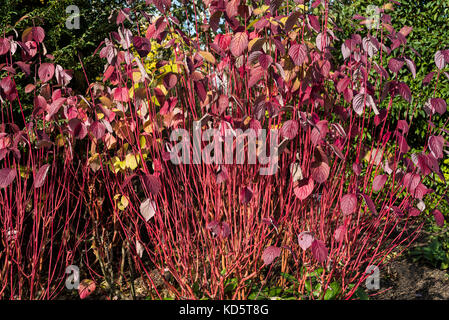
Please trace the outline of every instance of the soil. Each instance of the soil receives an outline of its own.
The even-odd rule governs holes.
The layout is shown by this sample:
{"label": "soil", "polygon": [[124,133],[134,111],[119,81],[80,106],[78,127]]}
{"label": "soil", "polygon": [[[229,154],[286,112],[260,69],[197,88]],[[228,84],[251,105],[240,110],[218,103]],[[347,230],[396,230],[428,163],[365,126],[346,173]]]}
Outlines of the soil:
{"label": "soil", "polygon": [[384,271],[380,270],[381,276],[379,293],[369,292],[370,295],[376,294],[369,299],[380,300],[449,300],[449,274],[445,271],[428,266],[418,262],[414,262],[407,258],[403,257],[390,263]]}

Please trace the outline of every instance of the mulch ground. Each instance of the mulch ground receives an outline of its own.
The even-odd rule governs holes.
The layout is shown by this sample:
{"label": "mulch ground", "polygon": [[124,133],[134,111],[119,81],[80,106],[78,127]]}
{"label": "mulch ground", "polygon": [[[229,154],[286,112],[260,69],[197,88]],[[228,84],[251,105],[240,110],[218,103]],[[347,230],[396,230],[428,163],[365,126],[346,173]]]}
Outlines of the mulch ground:
{"label": "mulch ground", "polygon": [[445,271],[428,266],[421,263],[414,262],[404,257],[392,262],[385,270],[380,270],[381,277],[379,294],[373,296],[369,299],[380,300],[449,300],[449,274]]}

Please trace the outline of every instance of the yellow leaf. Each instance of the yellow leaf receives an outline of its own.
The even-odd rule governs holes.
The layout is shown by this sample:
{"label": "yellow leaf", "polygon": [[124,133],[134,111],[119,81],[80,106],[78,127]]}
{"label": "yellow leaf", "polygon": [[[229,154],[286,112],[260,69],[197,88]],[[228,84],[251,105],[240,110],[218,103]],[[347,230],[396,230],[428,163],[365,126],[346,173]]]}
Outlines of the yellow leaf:
{"label": "yellow leaf", "polygon": [[215,58],[210,52],[204,51],[199,51],[198,53],[208,62],[212,64],[215,64],[216,62]]}
{"label": "yellow leaf", "polygon": [[256,15],[264,14],[269,8],[269,6],[267,5],[263,5],[259,8],[257,8],[252,12]]}
{"label": "yellow leaf", "polygon": [[135,83],[140,81],[142,77],[141,73],[139,72],[133,72],[132,76],[133,78],[133,82],[135,82]]}
{"label": "yellow leaf", "polygon": [[135,170],[138,166],[136,156],[132,154],[127,154],[125,158],[126,167],[130,168],[131,170]]}
{"label": "yellow leaf", "polygon": [[103,96],[99,98],[100,102],[104,105],[108,106],[109,108],[112,104],[112,101],[108,98],[104,96]]}
{"label": "yellow leaf", "polygon": [[384,10],[393,10],[394,8],[392,3],[386,3],[383,7]]}
{"label": "yellow leaf", "polygon": [[145,136],[141,135],[139,138],[140,146],[143,150],[146,146],[146,140]]}
{"label": "yellow leaf", "polygon": [[123,195],[122,194],[121,200],[121,204],[126,208],[129,204],[129,200]]}

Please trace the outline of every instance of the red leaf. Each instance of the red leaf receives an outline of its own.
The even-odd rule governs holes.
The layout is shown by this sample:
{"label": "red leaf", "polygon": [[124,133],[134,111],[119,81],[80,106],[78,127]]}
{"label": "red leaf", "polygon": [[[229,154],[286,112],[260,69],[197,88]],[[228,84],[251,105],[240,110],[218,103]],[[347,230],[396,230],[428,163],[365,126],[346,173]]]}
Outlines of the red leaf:
{"label": "red leaf", "polygon": [[83,299],[87,298],[90,294],[94,292],[96,288],[95,282],[93,280],[85,279],[79,284],[79,286],[78,290],[80,298]]}
{"label": "red leaf", "polygon": [[169,74],[165,75],[164,80],[163,78],[164,85],[167,89],[171,89],[172,88],[176,85],[177,81],[177,78],[175,74],[173,73],[167,73]]}
{"label": "red leaf", "polygon": [[294,192],[297,198],[301,200],[303,200],[307,198],[312,192],[314,187],[314,182],[312,178],[313,177],[310,177],[303,180],[298,182],[298,183],[294,188]]}
{"label": "red leaf", "polygon": [[393,73],[397,73],[402,67],[404,65],[404,61],[400,59],[395,58],[391,58],[388,63],[388,67]]}
{"label": "red leaf", "polygon": [[430,73],[426,75],[422,81],[422,84],[425,86],[429,84],[433,77],[435,73],[436,72],[430,72]]}
{"label": "red leaf", "polygon": [[15,170],[11,168],[2,168],[4,169],[0,169],[0,189],[8,187],[14,180],[16,177],[16,170]]}
{"label": "red leaf", "polygon": [[314,240],[312,243],[312,253],[317,261],[321,263],[325,262],[328,256],[328,249],[324,243],[325,242],[323,242],[319,240]]}
{"label": "red leaf", "polygon": [[149,39],[142,37],[136,36],[134,37],[133,38],[133,44],[140,57],[146,57],[151,50],[151,43]]}
{"label": "red leaf", "polygon": [[353,97],[352,104],[352,106],[354,110],[359,116],[362,115],[362,114],[364,110],[364,101],[365,97],[364,94],[360,93]]}
{"label": "red leaf", "polygon": [[227,14],[229,18],[231,18],[235,17],[238,13],[238,7],[240,3],[240,0],[229,0],[226,5],[226,14]]}
{"label": "red leaf", "polygon": [[409,131],[409,127],[407,122],[404,120],[399,120],[397,125],[397,129],[402,131],[403,134],[405,134]]}
{"label": "red leaf", "polygon": [[160,190],[162,185],[161,184],[159,177],[155,175],[146,175],[143,177],[144,183],[150,193],[155,196],[159,193]]}
{"label": "red leaf", "polygon": [[114,99],[121,102],[129,102],[129,96],[128,89],[125,87],[115,87],[113,91],[114,95]]}
{"label": "red leaf", "polygon": [[442,114],[441,115],[445,113],[447,109],[446,101],[440,98],[431,98],[429,101],[430,104],[433,109],[434,110],[440,114]]}
{"label": "red leaf", "polygon": [[343,225],[341,225],[335,230],[334,235],[334,239],[338,242],[342,242],[344,240],[346,233],[346,227]]}
{"label": "red leaf", "polygon": [[253,196],[253,191],[248,187],[242,187],[240,191],[240,199],[241,203],[245,204],[249,203]]}
{"label": "red leaf", "polygon": [[248,43],[248,35],[244,32],[237,32],[232,39],[230,43],[230,49],[232,54],[237,57],[243,54],[243,52],[247,49]]}
{"label": "red leaf", "polygon": [[9,52],[11,45],[10,47],[10,42],[9,40],[5,38],[1,38],[0,41],[0,56],[6,54],[8,52]]}
{"label": "red leaf", "polygon": [[265,70],[261,67],[256,67],[252,69],[251,69],[249,78],[248,83],[249,88],[250,88],[256,84],[261,79],[264,74]]}
{"label": "red leaf", "polygon": [[95,139],[99,140],[102,139],[105,134],[106,130],[106,128],[104,124],[98,121],[94,121],[96,122],[93,122],[89,129],[95,138]]}
{"label": "red leaf", "polygon": [[43,29],[44,28],[38,27],[33,27],[31,32],[33,40],[39,43],[43,42],[43,41],[45,37],[45,33]]}
{"label": "red leaf", "polygon": [[305,231],[307,232],[301,232],[298,236],[298,243],[300,247],[304,250],[306,250],[311,246],[313,241],[314,241],[313,233]]}
{"label": "red leaf", "polygon": [[358,177],[361,173],[361,169],[362,169],[360,165],[357,163],[353,163],[353,166],[352,167],[354,172]]}
{"label": "red leaf", "polygon": [[375,215],[378,215],[378,213],[374,204],[374,203],[370,197],[364,194],[361,194],[364,199],[366,204],[371,212]]}
{"label": "red leaf", "polygon": [[407,58],[405,58],[405,61],[407,66],[412,74],[413,78],[416,78],[416,67],[415,63],[411,60]]}
{"label": "red leaf", "polygon": [[321,31],[321,27],[317,17],[314,15],[307,15],[307,17],[309,21],[310,25],[315,31],[319,33]]}
{"label": "red leaf", "polygon": [[76,139],[83,139],[87,134],[87,129],[85,125],[78,119],[76,118],[74,118],[70,120],[68,124],[70,129],[72,133]]}
{"label": "red leaf", "polygon": [[357,198],[356,194],[345,194],[340,200],[340,207],[344,215],[349,215],[355,212],[357,207]]}
{"label": "red leaf", "polygon": [[306,61],[307,57],[307,49],[305,45],[303,44],[293,44],[289,50],[289,54],[295,65],[301,65]]}
{"label": "red leaf", "polygon": [[34,84],[29,84],[25,86],[25,93],[29,93],[33,91],[36,87]]}
{"label": "red leaf", "polygon": [[410,149],[407,143],[405,138],[402,134],[398,134],[397,136],[397,140],[399,147],[401,153],[407,153],[409,150]]}
{"label": "red leaf", "polygon": [[402,82],[401,82],[398,89],[399,91],[399,93],[403,99],[410,103],[411,101],[411,97],[412,97],[410,88],[409,87],[406,83]]}
{"label": "red leaf", "polygon": [[53,77],[55,70],[55,66],[51,63],[42,63],[39,68],[38,73],[40,80],[44,83],[48,81]]}
{"label": "red leaf", "polygon": [[34,188],[38,188],[42,187],[45,182],[48,172],[50,168],[50,164],[46,164],[39,168],[37,175],[36,173],[36,175],[34,183]]}
{"label": "red leaf", "polygon": [[330,169],[329,165],[325,162],[324,161],[318,162],[319,161],[314,161],[311,165],[311,175],[314,180],[318,183],[324,183],[328,178],[330,173]]}
{"label": "red leaf", "polygon": [[280,131],[281,135],[286,138],[290,139],[290,140],[294,138],[298,133],[299,126],[297,121],[295,120],[287,120],[283,125]]}
{"label": "red leaf", "polygon": [[419,216],[421,212],[419,209],[415,208],[411,207],[413,208],[409,208],[408,210],[409,214],[409,216],[415,217],[413,216]]}
{"label": "red leaf", "polygon": [[419,183],[420,183],[421,179],[420,175],[411,173],[407,173],[404,177],[403,182],[405,186],[411,193],[415,190]]}
{"label": "red leaf", "polygon": [[434,157],[438,159],[443,158],[443,148],[445,140],[444,139],[442,136],[430,136],[428,141],[428,145],[431,152]]}
{"label": "red leaf", "polygon": [[387,175],[378,175],[374,178],[373,183],[373,191],[376,192],[380,191],[384,186],[387,180]]}
{"label": "red leaf", "polygon": [[432,213],[436,222],[436,223],[439,227],[443,227],[445,222],[445,220],[443,215],[438,209],[434,209]]}
{"label": "red leaf", "polygon": [[436,65],[439,70],[440,68],[440,70],[444,68],[446,64],[445,58],[443,52],[444,51],[438,51],[435,53],[434,60]]}
{"label": "red leaf", "polygon": [[272,64],[273,60],[271,56],[266,54],[261,54],[258,59],[261,67],[265,70],[267,70],[271,64]]}
{"label": "red leaf", "polygon": [[276,258],[280,256],[281,252],[281,248],[273,246],[268,246],[264,251],[262,255],[262,259],[263,259],[265,265],[270,265]]}

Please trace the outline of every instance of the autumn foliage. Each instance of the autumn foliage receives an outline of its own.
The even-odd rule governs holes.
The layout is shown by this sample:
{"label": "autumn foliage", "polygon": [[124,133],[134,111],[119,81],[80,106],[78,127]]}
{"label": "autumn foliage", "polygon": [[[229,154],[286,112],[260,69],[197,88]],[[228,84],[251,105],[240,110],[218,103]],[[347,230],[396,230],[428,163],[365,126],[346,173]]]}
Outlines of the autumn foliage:
{"label": "autumn foliage", "polygon": [[[390,115],[398,98],[411,102],[413,94],[401,77],[404,72],[417,73],[413,58],[404,54],[411,27],[394,30],[388,14],[391,4],[379,9],[381,22],[376,29],[360,28],[348,39],[339,39],[330,12],[330,1],[203,1],[208,18],[197,18],[193,37],[182,30],[182,23],[170,14],[170,0],[147,1],[148,6],[159,11],[157,18],[129,8],[115,12],[117,30],[99,45],[97,53],[105,62],[102,80],[90,83],[85,94],[70,90],[71,72],[54,63],[44,46],[45,33],[42,27],[27,28],[20,38],[10,34],[0,40],[1,75],[0,176],[0,298],[52,299],[67,294],[65,267],[79,265],[85,287],[103,291],[107,296],[136,297],[135,283],[139,282],[151,298],[255,299],[266,287],[293,288],[295,299],[350,299],[364,282],[368,265],[382,266],[388,256],[405,249],[419,233],[425,212],[422,202],[430,195],[443,199],[427,186],[435,179],[445,180],[438,165],[445,155],[446,129],[432,126],[432,119],[446,114],[446,102],[434,95],[424,107],[429,119],[426,146],[408,146],[407,135],[413,128],[414,111],[397,120]],[[263,163],[251,164],[173,164],[170,156],[177,141],[170,140],[171,131],[181,127],[193,135],[193,122],[201,120],[201,129],[218,128],[224,140],[226,129],[280,130],[279,158],[275,175],[259,175]],[[426,84],[436,84],[449,62],[449,49],[435,53],[435,72],[426,78]],[[22,108],[22,95],[33,96],[33,112],[15,120],[11,109]],[[150,72],[147,57],[157,43],[166,53],[156,60],[155,71]],[[446,222],[438,207],[429,209],[440,226]],[[28,84],[19,91],[15,80],[24,73]],[[355,16],[355,22],[365,22],[367,17]]]}

